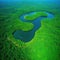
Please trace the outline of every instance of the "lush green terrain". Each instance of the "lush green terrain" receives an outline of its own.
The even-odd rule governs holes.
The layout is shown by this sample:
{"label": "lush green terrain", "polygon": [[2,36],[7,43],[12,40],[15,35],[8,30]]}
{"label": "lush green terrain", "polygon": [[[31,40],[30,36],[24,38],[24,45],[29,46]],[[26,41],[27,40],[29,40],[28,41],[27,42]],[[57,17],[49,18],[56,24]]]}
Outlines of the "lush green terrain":
{"label": "lush green terrain", "polygon": [[[27,4],[28,3],[21,4],[17,3],[14,5],[13,4],[9,5],[6,5],[6,6],[3,4],[4,7],[0,8],[0,60],[60,60],[60,11],[59,13],[60,9],[59,6],[55,4],[52,3],[52,4],[47,3],[43,5],[44,4],[39,4],[35,3],[37,4],[33,3],[35,4],[31,3]],[[32,29],[34,26],[32,23],[28,23],[24,22],[21,21],[20,18],[21,15],[32,11],[47,11],[52,13],[53,15],[54,13],[54,18],[50,19],[46,18],[45,19],[41,21],[41,28],[36,31],[35,34],[34,38],[29,42],[25,43],[20,40],[15,39],[13,35],[14,31],[19,30],[19,29],[24,31],[28,31]],[[18,8],[15,6],[19,6]],[[10,6],[12,5],[13,5],[14,6]],[[35,20],[35,17],[34,18]]]}
{"label": "lush green terrain", "polygon": [[35,13],[31,14],[33,15],[26,15],[24,18],[27,20],[34,20],[42,16],[46,16],[45,17],[48,15],[44,12],[37,12]]}

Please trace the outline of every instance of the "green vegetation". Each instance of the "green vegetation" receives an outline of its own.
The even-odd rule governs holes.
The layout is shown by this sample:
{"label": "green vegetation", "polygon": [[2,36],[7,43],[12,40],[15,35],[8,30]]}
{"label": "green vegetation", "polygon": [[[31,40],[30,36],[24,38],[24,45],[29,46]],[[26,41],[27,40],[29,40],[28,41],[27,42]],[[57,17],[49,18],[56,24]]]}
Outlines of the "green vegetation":
{"label": "green vegetation", "polygon": [[34,14],[24,16],[25,19],[28,20],[36,20],[34,19],[38,18],[42,16],[46,16],[45,17],[47,16],[46,12],[35,12],[37,13],[32,13]]}
{"label": "green vegetation", "polygon": [[[17,7],[8,6],[11,8],[6,7],[4,8],[0,8],[0,60],[60,60],[60,7],[59,9],[58,5],[54,4],[48,4],[50,3],[46,4],[48,3],[44,4],[46,3],[40,4],[35,4],[31,3],[27,4],[27,3],[19,5],[17,2],[14,6],[17,5],[17,6],[21,6],[21,8],[15,8]],[[30,23],[23,22],[20,20],[20,16],[25,13],[27,13],[33,11],[40,11],[38,10],[43,11],[43,10],[45,11],[52,12],[50,13],[54,14],[54,18],[53,19],[49,19],[47,18],[41,21],[41,28],[38,29],[35,33],[35,35],[33,39],[29,42],[25,43],[20,40],[15,39],[13,35],[13,32],[17,30],[22,30],[27,31],[32,29],[33,27],[34,26]],[[3,6],[5,6],[4,4]]]}

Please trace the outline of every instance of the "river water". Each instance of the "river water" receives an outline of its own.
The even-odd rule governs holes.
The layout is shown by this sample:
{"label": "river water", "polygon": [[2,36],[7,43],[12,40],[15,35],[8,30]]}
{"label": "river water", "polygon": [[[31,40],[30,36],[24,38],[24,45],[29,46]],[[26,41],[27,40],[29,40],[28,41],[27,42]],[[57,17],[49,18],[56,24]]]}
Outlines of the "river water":
{"label": "river water", "polygon": [[43,20],[45,18],[53,18],[54,17],[53,14],[47,12],[45,13],[49,16],[45,17],[42,16],[36,19],[31,21],[32,20],[25,20],[24,17],[26,15],[31,15],[37,12],[29,12],[31,13],[23,14],[24,15],[20,16],[20,20],[24,22],[29,22],[33,24],[34,26],[34,28],[32,30],[28,31],[26,31],[18,30],[14,32],[14,36],[15,38],[20,40],[24,42],[30,42],[28,41],[32,40],[33,36],[34,38],[35,33],[41,26],[41,20]]}

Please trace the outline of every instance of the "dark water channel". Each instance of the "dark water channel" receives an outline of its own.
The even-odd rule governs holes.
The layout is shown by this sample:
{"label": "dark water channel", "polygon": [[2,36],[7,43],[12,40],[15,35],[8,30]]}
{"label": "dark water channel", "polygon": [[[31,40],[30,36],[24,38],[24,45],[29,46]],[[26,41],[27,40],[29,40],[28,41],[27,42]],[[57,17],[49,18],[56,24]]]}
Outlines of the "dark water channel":
{"label": "dark water channel", "polygon": [[53,14],[52,14],[48,12],[45,13],[49,16],[45,17],[42,16],[32,21],[33,20],[25,20],[24,17],[26,15],[30,15],[35,13],[37,12],[29,12],[31,13],[23,14],[24,15],[20,16],[20,20],[22,20],[24,22],[29,22],[33,24],[34,26],[34,28],[32,30],[28,31],[17,30],[14,32],[14,36],[15,38],[20,40],[24,42],[30,42],[28,41],[32,40],[33,36],[34,38],[35,33],[41,26],[41,20],[43,20],[45,18],[53,18],[54,17]]}

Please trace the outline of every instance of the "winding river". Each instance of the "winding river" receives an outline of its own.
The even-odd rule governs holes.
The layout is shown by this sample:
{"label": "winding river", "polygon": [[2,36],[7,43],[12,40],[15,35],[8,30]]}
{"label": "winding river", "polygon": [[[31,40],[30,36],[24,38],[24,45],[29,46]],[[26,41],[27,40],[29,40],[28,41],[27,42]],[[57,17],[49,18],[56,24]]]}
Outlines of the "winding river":
{"label": "winding river", "polygon": [[22,20],[24,22],[29,22],[33,24],[34,26],[34,28],[32,30],[28,31],[17,30],[14,32],[14,36],[15,38],[20,40],[24,42],[30,42],[28,41],[32,40],[33,36],[34,38],[35,33],[41,26],[41,20],[43,20],[45,18],[53,18],[54,17],[53,14],[52,14],[48,12],[45,13],[49,16],[45,17],[42,16],[34,20],[25,20],[24,17],[26,15],[31,15],[37,12],[29,12],[31,13],[23,14],[24,15],[20,16],[20,20]]}

